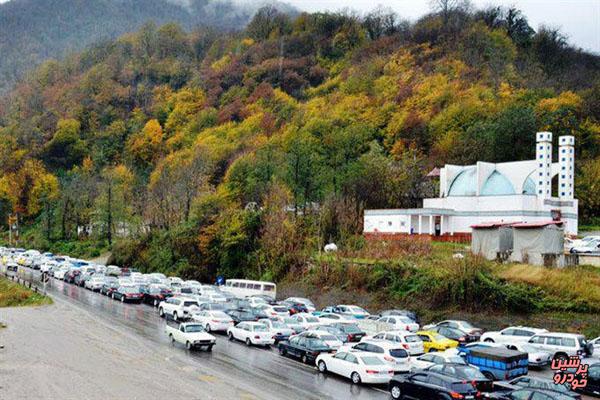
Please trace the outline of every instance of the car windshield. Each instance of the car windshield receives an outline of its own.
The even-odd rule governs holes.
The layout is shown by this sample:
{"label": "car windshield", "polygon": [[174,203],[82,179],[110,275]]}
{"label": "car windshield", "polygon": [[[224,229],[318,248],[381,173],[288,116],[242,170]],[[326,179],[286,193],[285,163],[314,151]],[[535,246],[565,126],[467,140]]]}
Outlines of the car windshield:
{"label": "car windshield", "polygon": [[187,325],[185,329],[187,331],[185,332],[192,333],[203,332],[204,330],[204,329],[201,324],[200,326],[199,324],[197,325]]}
{"label": "car windshield", "polygon": [[432,335],[435,341],[442,341],[446,339],[447,339],[447,338],[441,335],[436,333],[437,334]]}
{"label": "car windshield", "polygon": [[268,328],[266,326],[262,325],[256,325],[253,327],[253,331],[264,332],[268,331]]}
{"label": "car windshield", "polygon": [[305,317],[306,322],[311,323],[315,323],[319,322],[318,318],[314,317]]}
{"label": "car windshield", "polygon": [[320,335],[320,339],[324,341],[334,341],[338,339],[335,336],[331,335]]}
{"label": "car windshield", "polygon": [[286,307],[278,306],[277,307],[273,307],[273,310],[276,312],[288,312],[288,309]]}
{"label": "car windshield", "polygon": [[395,358],[406,358],[408,357],[408,353],[403,349],[393,349],[389,351],[390,355]]}
{"label": "car windshield", "polygon": [[286,328],[286,325],[284,323],[277,321],[272,321],[271,323],[273,328],[281,329]]}
{"label": "car windshield", "polygon": [[297,324],[297,322],[294,318],[288,317],[287,318],[283,318],[283,321],[287,324]]}
{"label": "car windshield", "polygon": [[125,293],[138,293],[139,291],[137,287],[123,287],[122,292]]}
{"label": "car windshield", "polygon": [[360,307],[356,306],[350,306],[349,308],[352,312],[362,314],[367,314],[367,311]]}
{"label": "car windshield", "polygon": [[460,322],[464,328],[471,329],[476,329],[475,327],[468,322],[466,321],[460,321]]}
{"label": "car windshield", "polygon": [[363,356],[361,357],[360,357],[365,365],[384,365],[384,363],[382,360],[375,356]]}
{"label": "car windshield", "polygon": [[347,333],[359,333],[362,331],[356,325],[352,324],[343,324],[342,327],[343,331]]}
{"label": "car windshield", "polygon": [[408,343],[420,342],[421,340],[419,336],[417,335],[408,335],[405,337],[405,341]]}
{"label": "car windshield", "polygon": [[198,306],[198,303],[195,301],[184,301],[183,306],[185,307]]}
{"label": "car windshield", "polygon": [[478,369],[472,368],[463,368],[463,372],[464,376],[468,379],[487,379]]}
{"label": "car windshield", "polygon": [[231,318],[228,315],[221,311],[215,311],[217,312],[212,312],[210,315],[215,318],[227,318],[225,319]]}

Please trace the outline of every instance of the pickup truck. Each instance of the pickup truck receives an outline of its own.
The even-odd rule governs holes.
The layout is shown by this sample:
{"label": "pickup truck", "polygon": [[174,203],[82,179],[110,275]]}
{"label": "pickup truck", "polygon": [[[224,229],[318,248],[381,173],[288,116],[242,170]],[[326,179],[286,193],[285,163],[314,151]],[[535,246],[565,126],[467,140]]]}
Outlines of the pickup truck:
{"label": "pickup truck", "polygon": [[188,350],[191,350],[199,348],[204,348],[208,351],[211,351],[213,346],[216,344],[216,338],[205,331],[204,327],[200,324],[196,323],[179,323],[172,321],[167,321],[165,332],[173,343],[177,342],[185,345]]}

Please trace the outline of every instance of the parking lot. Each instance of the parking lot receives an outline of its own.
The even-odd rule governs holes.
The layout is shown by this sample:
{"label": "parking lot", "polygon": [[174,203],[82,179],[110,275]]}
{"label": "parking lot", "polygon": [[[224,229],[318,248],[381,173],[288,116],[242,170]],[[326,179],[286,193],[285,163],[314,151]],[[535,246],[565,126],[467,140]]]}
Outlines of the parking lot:
{"label": "parking lot", "polygon": [[7,321],[8,328],[0,332],[0,340],[5,347],[0,358],[0,382],[2,397],[8,399],[142,399],[172,398],[183,399],[233,398],[238,399],[386,399],[390,396],[382,389],[350,384],[345,380],[329,375],[319,374],[316,369],[278,355],[275,349],[249,348],[242,344],[228,341],[224,335],[218,335],[218,341],[212,353],[186,351],[181,345],[174,349],[164,334],[164,321],[158,317],[155,309],[144,305],[123,304],[76,286],[54,280],[48,292],[55,300],[55,305],[49,307],[9,309],[1,310],[0,319]]}

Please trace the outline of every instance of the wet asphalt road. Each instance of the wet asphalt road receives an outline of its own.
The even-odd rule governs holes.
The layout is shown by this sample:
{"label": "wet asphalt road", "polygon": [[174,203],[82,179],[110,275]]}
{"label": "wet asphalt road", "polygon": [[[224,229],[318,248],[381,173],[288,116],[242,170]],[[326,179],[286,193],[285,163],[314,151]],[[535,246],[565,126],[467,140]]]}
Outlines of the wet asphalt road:
{"label": "wet asphalt road", "polygon": [[67,306],[80,308],[99,321],[129,330],[143,341],[151,341],[153,346],[160,346],[162,350],[167,349],[185,363],[189,363],[188,368],[198,368],[198,373],[231,386],[248,395],[239,398],[279,399],[389,399],[386,389],[352,385],[349,381],[334,376],[320,374],[315,368],[279,355],[275,348],[267,349],[253,347],[249,348],[242,343],[228,341],[225,335],[216,334],[217,344],[211,353],[199,351],[187,351],[183,346],[171,344],[164,333],[164,322],[153,307],[143,304],[123,304],[100,294],[54,279],[48,291],[57,303],[63,303]]}

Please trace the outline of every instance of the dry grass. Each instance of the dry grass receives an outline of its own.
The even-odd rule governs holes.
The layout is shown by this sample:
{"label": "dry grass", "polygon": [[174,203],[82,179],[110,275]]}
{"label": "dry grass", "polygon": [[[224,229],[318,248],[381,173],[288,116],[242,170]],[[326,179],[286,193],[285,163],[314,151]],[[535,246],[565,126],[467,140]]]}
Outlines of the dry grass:
{"label": "dry grass", "polygon": [[52,303],[50,298],[34,292],[22,286],[3,278],[0,278],[0,307],[32,306]]}
{"label": "dry grass", "polygon": [[523,283],[540,287],[547,293],[557,297],[577,301],[584,302],[596,309],[600,309],[600,270],[595,270],[591,268],[581,267],[571,267],[563,269],[550,268],[521,264],[515,264],[504,267],[498,271],[498,275],[507,281]]}

